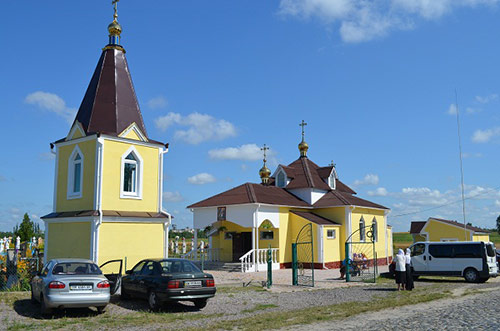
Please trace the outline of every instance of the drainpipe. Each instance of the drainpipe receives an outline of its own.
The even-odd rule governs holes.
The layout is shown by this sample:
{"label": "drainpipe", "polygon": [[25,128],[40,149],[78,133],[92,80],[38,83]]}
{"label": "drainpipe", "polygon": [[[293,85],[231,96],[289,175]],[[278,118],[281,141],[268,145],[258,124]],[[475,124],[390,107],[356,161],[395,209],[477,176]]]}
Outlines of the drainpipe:
{"label": "drainpipe", "polygon": [[98,244],[99,236],[98,234],[100,225],[101,225],[103,220],[102,203],[102,183],[103,161],[103,157],[104,139],[100,135],[100,133],[97,134],[98,158],[98,163],[97,161],[98,169],[97,174],[98,178],[97,182],[98,184],[97,191],[98,189],[97,200],[97,209],[99,214],[99,218],[95,224],[93,234],[94,241],[93,246],[93,260],[96,264],[98,261],[98,255],[99,257],[98,250],[99,246]]}
{"label": "drainpipe", "polygon": [[169,231],[169,227],[171,223],[172,215],[167,212],[163,210],[163,204],[162,206],[163,198],[163,155],[169,152],[169,145],[167,142],[164,146],[163,150],[159,149],[159,166],[158,189],[158,210],[160,214],[167,214],[168,221],[163,223],[164,237],[164,244],[163,242],[164,250],[164,258],[168,258],[168,249]]}

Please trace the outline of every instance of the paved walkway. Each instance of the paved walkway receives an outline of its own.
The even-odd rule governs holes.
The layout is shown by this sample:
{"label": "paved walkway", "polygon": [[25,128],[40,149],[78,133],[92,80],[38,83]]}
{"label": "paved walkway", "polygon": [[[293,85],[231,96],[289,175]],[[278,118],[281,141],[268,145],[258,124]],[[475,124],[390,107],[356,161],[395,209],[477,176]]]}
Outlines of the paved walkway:
{"label": "paved walkway", "polygon": [[[246,273],[238,272],[216,271],[207,270],[206,272],[213,275],[217,286],[220,285],[238,285],[252,283],[260,284],[262,282],[267,280],[267,271]],[[358,283],[354,282],[346,283],[346,281],[340,279],[340,273],[339,269],[332,269],[328,270],[314,270],[315,286],[317,288],[329,288],[355,286],[363,283]],[[273,270],[273,286],[291,286],[292,282],[292,270],[290,269]],[[388,271],[388,266],[380,266],[378,269],[380,274]]]}

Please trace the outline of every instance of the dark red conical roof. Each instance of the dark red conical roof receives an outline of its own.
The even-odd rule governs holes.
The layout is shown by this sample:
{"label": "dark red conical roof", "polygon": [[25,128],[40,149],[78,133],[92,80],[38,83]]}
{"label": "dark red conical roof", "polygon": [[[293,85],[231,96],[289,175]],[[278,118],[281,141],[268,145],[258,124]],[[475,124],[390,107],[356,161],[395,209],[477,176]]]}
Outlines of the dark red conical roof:
{"label": "dark red conical roof", "polygon": [[147,138],[147,134],[131,78],[124,52],[120,49],[108,48],[103,51],[79,109],[75,120],[80,122],[87,134],[100,132],[113,135],[117,135],[124,130],[134,122]]}

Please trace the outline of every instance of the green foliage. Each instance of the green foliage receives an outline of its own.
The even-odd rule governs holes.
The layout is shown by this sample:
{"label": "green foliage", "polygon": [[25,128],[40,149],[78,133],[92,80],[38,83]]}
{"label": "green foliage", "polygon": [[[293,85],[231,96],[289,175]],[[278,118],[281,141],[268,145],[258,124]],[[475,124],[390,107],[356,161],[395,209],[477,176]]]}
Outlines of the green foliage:
{"label": "green foliage", "polygon": [[499,215],[496,220],[496,230],[499,235],[500,233],[500,215]]}
{"label": "green foliage", "polygon": [[6,232],[0,231],[0,238],[8,237],[12,237],[13,235],[13,233],[8,231]]}
{"label": "green foliage", "polygon": [[14,236],[15,237],[19,236],[21,240],[21,242],[30,241],[33,236],[37,237],[41,235],[41,232],[39,224],[35,222],[30,219],[27,213],[25,213],[22,221],[20,225],[16,225],[13,230]]}

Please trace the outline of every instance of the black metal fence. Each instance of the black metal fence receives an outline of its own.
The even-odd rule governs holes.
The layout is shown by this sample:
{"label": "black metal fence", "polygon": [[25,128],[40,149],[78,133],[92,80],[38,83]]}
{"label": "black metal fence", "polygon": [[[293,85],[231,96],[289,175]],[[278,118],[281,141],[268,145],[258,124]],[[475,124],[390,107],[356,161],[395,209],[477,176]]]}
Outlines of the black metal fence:
{"label": "black metal fence", "polygon": [[43,262],[43,254],[36,254],[32,257],[21,257],[25,254],[21,250],[10,249],[0,256],[0,291],[26,291],[30,290],[30,284],[33,277],[41,270]]}

